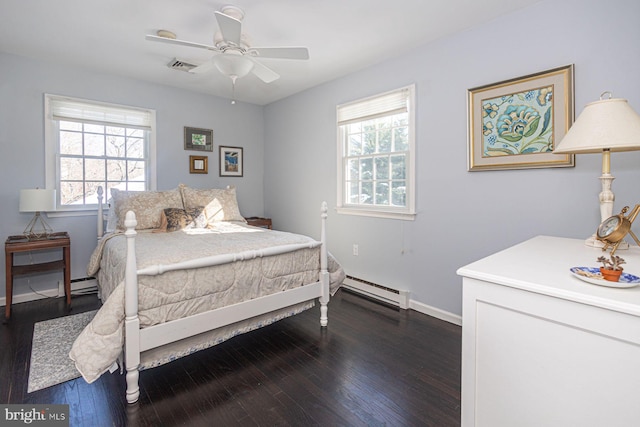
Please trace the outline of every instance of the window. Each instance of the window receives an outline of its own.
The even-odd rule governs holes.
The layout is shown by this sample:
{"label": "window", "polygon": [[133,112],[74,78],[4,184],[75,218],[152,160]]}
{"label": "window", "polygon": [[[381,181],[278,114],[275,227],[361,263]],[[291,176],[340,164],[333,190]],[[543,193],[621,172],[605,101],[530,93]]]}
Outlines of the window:
{"label": "window", "polygon": [[414,113],[415,86],[407,87],[365,99],[337,106],[338,144],[338,212],[341,213],[413,220],[415,216],[414,177],[415,172]]}
{"label": "window", "polygon": [[105,190],[103,202],[109,197],[109,190],[113,187],[124,190],[142,191],[155,188],[155,146],[154,141],[155,111],[50,95],[45,95],[47,183],[47,188],[57,188],[58,210],[71,211],[95,209],[97,202],[97,189],[100,185]]}

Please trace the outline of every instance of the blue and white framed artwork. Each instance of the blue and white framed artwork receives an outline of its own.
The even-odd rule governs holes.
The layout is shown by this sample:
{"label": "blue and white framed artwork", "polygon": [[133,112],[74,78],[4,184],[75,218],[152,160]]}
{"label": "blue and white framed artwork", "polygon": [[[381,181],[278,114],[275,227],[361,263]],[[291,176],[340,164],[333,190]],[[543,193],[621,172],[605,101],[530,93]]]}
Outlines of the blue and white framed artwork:
{"label": "blue and white framed artwork", "polygon": [[553,69],[468,90],[468,171],[562,167],[574,167],[574,154],[553,154],[553,150],[567,132],[574,120],[573,65]]}
{"label": "blue and white framed artwork", "polygon": [[220,146],[220,176],[243,177],[243,148],[239,147]]}

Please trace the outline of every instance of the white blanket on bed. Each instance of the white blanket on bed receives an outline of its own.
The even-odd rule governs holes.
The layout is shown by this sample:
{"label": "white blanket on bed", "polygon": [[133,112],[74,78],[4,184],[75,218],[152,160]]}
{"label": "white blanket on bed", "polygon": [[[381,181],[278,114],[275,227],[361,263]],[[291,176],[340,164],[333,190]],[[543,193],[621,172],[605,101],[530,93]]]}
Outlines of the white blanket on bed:
{"label": "white blanket on bed", "polygon": [[[315,247],[265,258],[258,258],[216,266],[167,272],[157,276],[139,276],[139,317],[142,328],[289,289],[317,281],[319,268],[319,248]],[[75,361],[77,369],[88,382],[93,382],[115,362],[122,351],[124,340],[123,324],[124,320],[124,267],[126,260],[126,237],[119,235],[105,237],[92,256],[88,271],[90,275],[98,273],[104,305],[74,343],[69,356]],[[137,270],[159,264],[171,264],[213,255],[258,250],[268,247],[315,242],[311,238],[295,234],[267,230],[239,224],[224,222],[212,230],[188,230],[170,233],[139,233],[136,237]],[[331,292],[335,292],[344,278],[344,272],[337,262],[330,256]],[[239,331],[226,331],[225,336],[234,336]],[[241,331],[250,330],[252,326],[244,325]]]}

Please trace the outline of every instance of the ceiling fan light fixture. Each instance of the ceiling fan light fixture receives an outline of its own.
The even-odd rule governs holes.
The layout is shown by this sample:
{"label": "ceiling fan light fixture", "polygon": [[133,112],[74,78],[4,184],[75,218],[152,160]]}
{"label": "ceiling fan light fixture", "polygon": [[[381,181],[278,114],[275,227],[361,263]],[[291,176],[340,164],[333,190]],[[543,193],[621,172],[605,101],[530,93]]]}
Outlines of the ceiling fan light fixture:
{"label": "ceiling fan light fixture", "polygon": [[253,68],[254,62],[240,54],[229,53],[225,53],[215,56],[213,59],[214,64],[219,71],[226,76],[232,78],[241,78],[247,75]]}

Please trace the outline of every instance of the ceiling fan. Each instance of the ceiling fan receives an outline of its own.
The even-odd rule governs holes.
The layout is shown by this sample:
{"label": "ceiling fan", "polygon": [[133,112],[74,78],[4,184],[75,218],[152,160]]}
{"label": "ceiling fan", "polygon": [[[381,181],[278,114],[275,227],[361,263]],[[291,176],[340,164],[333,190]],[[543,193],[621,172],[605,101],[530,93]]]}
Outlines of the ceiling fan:
{"label": "ceiling fan", "polygon": [[248,38],[242,31],[242,20],[245,14],[241,9],[235,6],[223,6],[220,11],[214,11],[219,30],[214,37],[214,45],[210,45],[176,39],[176,35],[169,31],[163,30],[158,31],[156,35],[147,35],[145,39],[184,46],[206,49],[216,54],[208,61],[188,71],[196,74],[207,72],[215,68],[225,75],[231,78],[234,88],[236,79],[246,76],[250,72],[266,83],[271,83],[280,77],[276,72],[267,67],[256,59],[261,58],[270,58],[304,60],[309,59],[308,49],[304,47],[253,47],[249,45]]}

